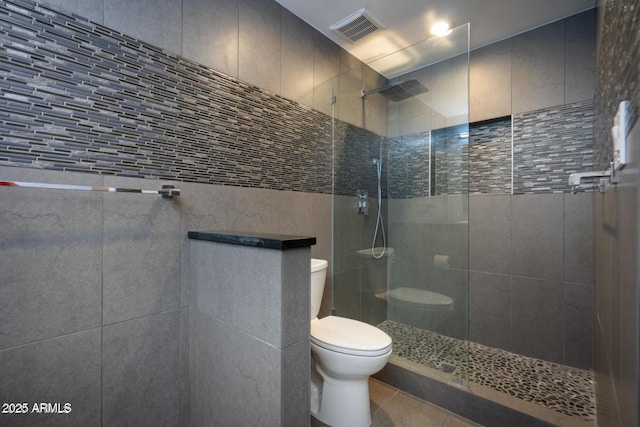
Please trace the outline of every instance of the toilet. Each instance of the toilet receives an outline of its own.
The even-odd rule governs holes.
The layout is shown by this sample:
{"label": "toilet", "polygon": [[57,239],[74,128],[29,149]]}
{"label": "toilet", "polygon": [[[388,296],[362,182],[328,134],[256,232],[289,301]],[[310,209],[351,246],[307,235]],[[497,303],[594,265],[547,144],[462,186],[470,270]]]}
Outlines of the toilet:
{"label": "toilet", "polygon": [[386,333],[371,325],[356,320],[335,316],[330,316],[317,319],[324,289],[328,265],[327,260],[311,259],[311,310],[310,341],[312,356],[311,383],[311,415],[323,423],[333,427],[370,427],[371,421],[368,380],[369,376],[381,370],[390,358],[392,351],[392,340]]}
{"label": "toilet", "polygon": [[445,321],[451,317],[454,309],[454,301],[451,297],[433,291],[409,287],[399,287],[376,295],[382,298],[385,298],[390,305],[390,318],[405,324],[432,331],[438,332]]}

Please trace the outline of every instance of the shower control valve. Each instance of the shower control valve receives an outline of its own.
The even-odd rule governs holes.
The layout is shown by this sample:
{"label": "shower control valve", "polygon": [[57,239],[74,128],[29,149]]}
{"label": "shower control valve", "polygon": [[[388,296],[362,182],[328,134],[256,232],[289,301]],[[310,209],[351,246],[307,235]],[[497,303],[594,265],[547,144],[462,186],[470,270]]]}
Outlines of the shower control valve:
{"label": "shower control valve", "polygon": [[357,195],[356,193],[357,201],[357,213],[360,214],[365,215],[365,216],[369,214],[369,204],[368,195],[367,191],[363,190],[357,190]]}

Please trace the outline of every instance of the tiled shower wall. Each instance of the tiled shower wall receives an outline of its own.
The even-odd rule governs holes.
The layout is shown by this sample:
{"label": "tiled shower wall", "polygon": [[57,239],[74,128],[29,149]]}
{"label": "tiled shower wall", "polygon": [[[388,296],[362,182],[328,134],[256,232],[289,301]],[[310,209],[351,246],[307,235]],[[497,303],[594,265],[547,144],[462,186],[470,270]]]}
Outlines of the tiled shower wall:
{"label": "tiled shower wall", "polygon": [[[402,263],[399,285],[425,288],[447,294],[466,309],[466,281],[455,269],[469,267],[469,337],[472,341],[530,356],[587,369],[592,367],[593,320],[591,194],[570,194],[567,180],[570,173],[592,169],[594,116],[592,64],[594,55],[595,11],[588,11],[471,53],[471,117],[483,120],[469,124],[469,141],[466,152],[455,154],[461,140],[459,131],[451,128],[394,138],[389,141],[390,186],[394,212],[408,216],[391,225],[391,237]],[[448,201],[438,204],[439,197],[423,199],[429,192],[428,174],[424,166],[430,154],[436,157],[435,170],[431,172],[431,195],[466,193],[447,183],[451,170],[466,181],[466,168],[447,168],[447,162],[438,162],[438,158],[469,159],[468,256],[464,236],[466,232],[455,220],[466,219],[467,211],[463,208],[459,218],[438,217],[438,212],[449,211]],[[434,254],[449,255],[451,270],[445,270],[434,265]],[[548,42],[544,50],[533,49],[541,39]],[[492,93],[480,96],[481,89],[492,87]],[[442,324],[442,331],[455,333],[455,329]],[[411,216],[404,206],[418,207]],[[434,141],[433,153],[429,153],[429,137]],[[554,96],[544,97],[539,94],[553,92]],[[400,165],[401,171],[394,171],[393,165]],[[492,119],[490,113],[502,115]]]}
{"label": "tiled shower wall", "polygon": [[595,261],[594,282],[596,319],[595,338],[595,378],[598,424],[602,426],[624,426],[638,425],[640,418],[638,403],[640,396],[639,367],[640,305],[638,282],[638,216],[638,201],[639,183],[637,168],[640,158],[637,149],[640,145],[640,122],[638,118],[640,109],[640,0],[603,1],[599,3],[599,44],[598,48],[595,129],[594,147],[596,169],[606,169],[613,153],[610,129],[620,101],[627,100],[631,102],[628,142],[629,165],[619,172],[619,184],[606,186],[605,194],[594,194]]}
{"label": "tiled shower wall", "polygon": [[9,3],[4,9],[2,18],[5,41],[1,52],[4,69],[2,109],[3,136],[0,158],[1,164],[71,171],[112,174],[144,178],[156,178],[240,186],[330,193],[330,169],[326,167],[331,154],[331,127],[327,116],[242,82],[96,24],[39,9],[28,9]]}

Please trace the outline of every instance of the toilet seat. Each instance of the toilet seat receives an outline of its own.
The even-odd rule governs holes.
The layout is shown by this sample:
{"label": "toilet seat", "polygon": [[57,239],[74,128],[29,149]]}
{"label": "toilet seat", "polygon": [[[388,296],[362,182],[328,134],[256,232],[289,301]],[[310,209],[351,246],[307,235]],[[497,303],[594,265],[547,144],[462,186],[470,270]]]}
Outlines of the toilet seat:
{"label": "toilet seat", "polygon": [[453,309],[454,302],[452,298],[442,294],[428,290],[404,287],[399,287],[388,291],[387,296],[389,301],[405,304],[409,306],[415,306],[421,308],[425,308],[434,311],[445,311]]}
{"label": "toilet seat", "polygon": [[379,329],[366,323],[352,319],[335,316],[329,316],[321,319],[315,319],[311,321],[311,334],[310,338],[312,343],[328,350],[351,355],[364,356],[378,356],[386,354],[390,352],[392,347],[392,340],[388,335]]}

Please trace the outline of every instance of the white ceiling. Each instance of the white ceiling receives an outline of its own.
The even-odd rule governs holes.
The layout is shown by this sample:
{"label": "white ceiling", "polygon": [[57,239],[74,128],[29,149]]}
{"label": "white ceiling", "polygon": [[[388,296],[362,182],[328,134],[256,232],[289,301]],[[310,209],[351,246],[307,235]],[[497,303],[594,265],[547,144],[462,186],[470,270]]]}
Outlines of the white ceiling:
{"label": "white ceiling", "polygon": [[[470,22],[470,49],[475,49],[586,10],[594,7],[597,0],[275,0],[279,3],[362,61],[368,63],[431,37],[428,30],[438,20],[444,19],[453,22],[456,27]],[[354,42],[349,41],[330,30],[330,26],[355,12],[363,7],[368,13],[383,25],[384,29]],[[433,63],[433,57],[426,60]]]}

